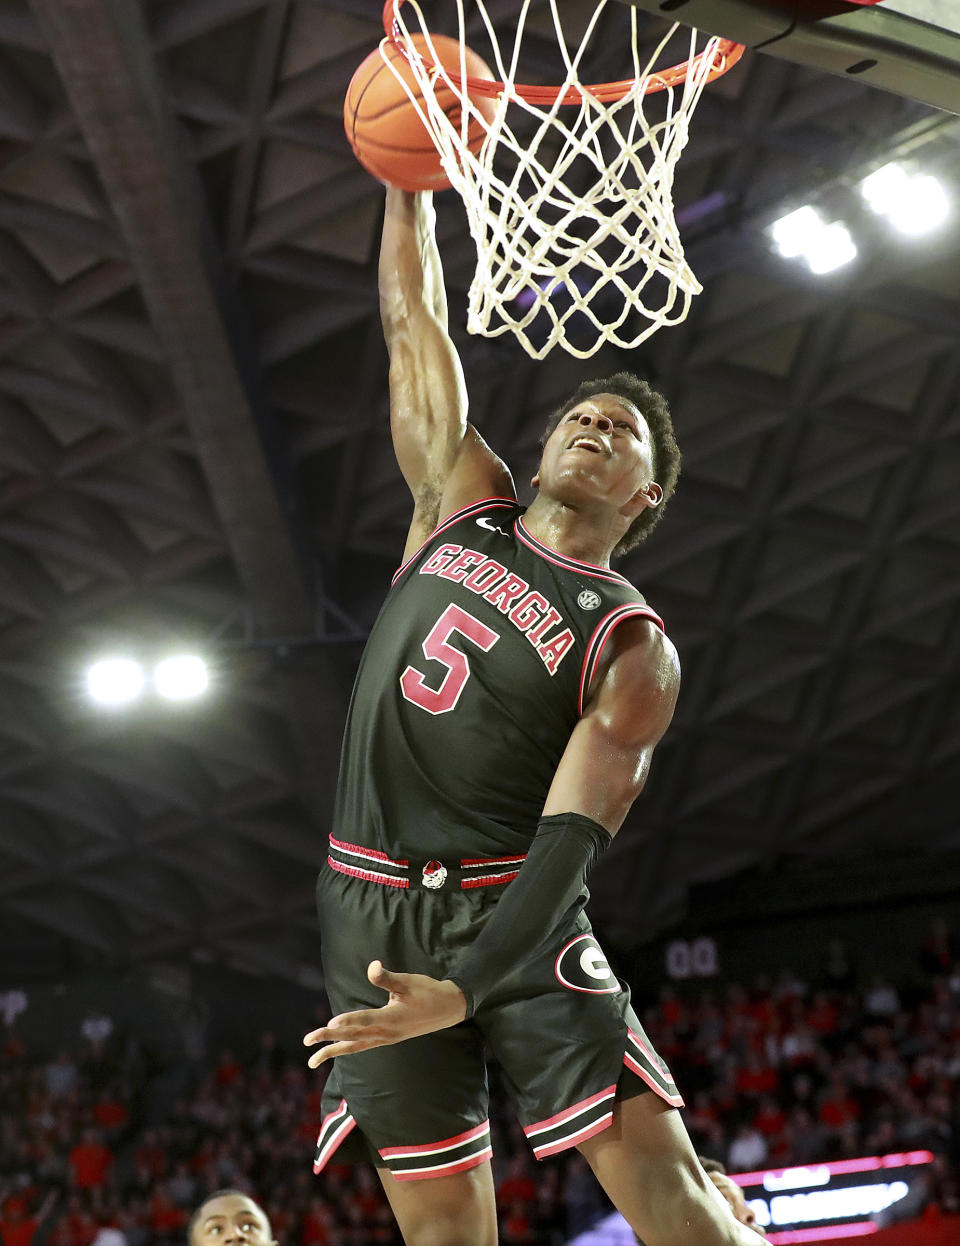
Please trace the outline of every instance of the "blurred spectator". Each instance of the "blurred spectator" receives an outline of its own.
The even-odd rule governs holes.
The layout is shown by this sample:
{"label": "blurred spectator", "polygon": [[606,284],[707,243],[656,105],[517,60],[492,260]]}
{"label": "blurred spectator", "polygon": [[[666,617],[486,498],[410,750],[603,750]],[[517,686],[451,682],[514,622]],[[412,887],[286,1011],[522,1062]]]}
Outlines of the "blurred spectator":
{"label": "blurred spectator", "polygon": [[725,1166],[719,1161],[703,1157],[698,1157],[702,1167],[729,1205],[736,1220],[750,1228],[761,1237],[766,1237],[766,1231],[757,1224],[754,1211],[748,1206],[742,1189],[726,1172]]}
{"label": "blurred spectator", "polygon": [[740,1172],[757,1170],[765,1165],[768,1154],[768,1146],[763,1136],[749,1121],[745,1121],[737,1129],[728,1151],[728,1163],[733,1170]]}
{"label": "blurred spectator", "polygon": [[253,1198],[238,1189],[225,1189],[212,1192],[195,1210],[189,1221],[186,1234],[187,1246],[209,1246],[222,1240],[243,1241],[253,1246],[276,1246],[271,1225],[263,1210]]}
{"label": "blurred spectator", "polygon": [[920,951],[919,959],[922,969],[930,976],[949,974],[958,959],[958,951],[948,923],[942,917],[932,923]]}
{"label": "blurred spectator", "polygon": [[47,1089],[51,1095],[58,1099],[63,1098],[72,1092],[76,1086],[77,1076],[77,1068],[65,1050],[61,1050],[54,1059],[46,1066],[45,1077]]}
{"label": "blurred spectator", "polygon": [[0,1211],[0,1242],[5,1246],[30,1246],[38,1230],[49,1214],[56,1199],[56,1193],[51,1191],[36,1212],[31,1215],[28,1209],[28,1199],[21,1194],[15,1195],[8,1198]]}
{"label": "blurred spectator", "polygon": [[828,991],[844,993],[851,991],[855,987],[856,975],[846,946],[841,939],[833,939],[828,945],[826,959],[823,972],[823,982]]}
{"label": "blurred spectator", "polygon": [[532,1204],[537,1199],[537,1184],[534,1180],[523,1152],[517,1152],[511,1160],[506,1175],[496,1186],[496,1198],[499,1207],[506,1207],[520,1203],[526,1206]]}
{"label": "blurred spectator", "polygon": [[[23,1049],[0,1066],[0,1226],[8,1246],[132,1246],[182,1246],[189,1207],[223,1186],[262,1193],[274,1236],[285,1246],[402,1246],[373,1168],[333,1162],[319,1179],[310,1172],[322,1081],[304,1069],[298,1050],[286,1053],[272,1031],[208,1061],[163,1068],[129,1049],[128,1037],[113,1031],[101,1052],[82,1046],[78,1056]],[[687,1098],[685,1118],[699,1150],[727,1157],[732,1172],[845,1157],[930,1148],[936,1156],[932,1196],[946,1215],[957,1207],[960,1115],[960,971],[909,982],[875,981],[862,993],[818,976],[813,991],[787,970],[763,986],[677,984],[643,1014],[653,1044],[670,1048],[674,1073]],[[586,1162],[574,1151],[537,1165],[516,1119],[501,1109],[504,1095],[493,1065],[491,1111],[498,1207],[505,1242],[558,1246],[605,1212],[607,1204]]]}
{"label": "blurred spectator", "polygon": [[84,1131],[81,1142],[74,1146],[69,1155],[68,1163],[71,1185],[81,1191],[101,1190],[107,1183],[113,1164],[113,1155],[103,1142],[98,1131],[92,1127]]}
{"label": "blurred spectator", "polygon": [[877,974],[872,980],[870,986],[864,995],[864,1007],[866,1012],[874,1017],[891,1017],[900,1009],[900,1002],[898,993],[892,985]]}
{"label": "blurred spectator", "polygon": [[604,1199],[599,1186],[586,1160],[577,1153],[570,1158],[567,1173],[564,1198],[567,1217],[567,1232],[571,1237],[589,1227],[604,1209]]}

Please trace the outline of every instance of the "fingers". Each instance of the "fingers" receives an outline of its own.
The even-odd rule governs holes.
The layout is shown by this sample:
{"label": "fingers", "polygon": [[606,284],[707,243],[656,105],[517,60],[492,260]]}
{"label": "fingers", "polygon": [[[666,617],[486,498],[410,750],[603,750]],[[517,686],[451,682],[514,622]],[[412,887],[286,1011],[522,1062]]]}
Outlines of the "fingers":
{"label": "fingers", "polygon": [[388,1032],[381,1023],[381,1009],[341,1014],[334,1018],[326,1025],[305,1035],[302,1042],[306,1046],[314,1046],[321,1043],[326,1044],[320,1050],[312,1054],[307,1062],[308,1067],[315,1069],[323,1063],[340,1055],[352,1054],[394,1042],[397,1038]]}
{"label": "fingers", "polygon": [[307,1062],[309,1068],[315,1069],[321,1066],[324,1062],[334,1059],[339,1056],[357,1053],[378,1046],[382,1045],[382,1040],[352,1040],[331,1043],[311,1055]]}
{"label": "fingers", "polygon": [[303,1039],[304,1046],[313,1046],[321,1042],[332,1042],[359,1036],[364,1030],[376,1023],[380,1009],[362,1010],[341,1014],[333,1018],[324,1026],[308,1033]]}
{"label": "fingers", "polygon": [[385,968],[380,960],[375,960],[369,963],[367,972],[368,980],[377,987],[392,993],[402,993],[411,974],[395,973]]}

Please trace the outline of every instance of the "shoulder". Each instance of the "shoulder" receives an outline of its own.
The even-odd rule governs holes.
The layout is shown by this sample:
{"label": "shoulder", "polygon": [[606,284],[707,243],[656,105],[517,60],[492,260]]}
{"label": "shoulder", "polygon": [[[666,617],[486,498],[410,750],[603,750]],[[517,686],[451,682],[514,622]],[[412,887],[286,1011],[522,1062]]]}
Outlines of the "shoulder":
{"label": "shoulder", "polygon": [[680,660],[676,648],[659,623],[652,618],[638,615],[624,620],[611,635],[606,670],[602,674],[603,679],[612,674],[616,680],[627,686],[658,684],[667,687],[678,687],[680,680]]}
{"label": "shoulder", "polygon": [[607,733],[622,744],[642,748],[652,746],[665,732],[672,718],[680,686],[680,664],[676,648],[660,627],[650,618],[634,617],[624,621],[613,634],[584,710],[584,717],[594,717]]}

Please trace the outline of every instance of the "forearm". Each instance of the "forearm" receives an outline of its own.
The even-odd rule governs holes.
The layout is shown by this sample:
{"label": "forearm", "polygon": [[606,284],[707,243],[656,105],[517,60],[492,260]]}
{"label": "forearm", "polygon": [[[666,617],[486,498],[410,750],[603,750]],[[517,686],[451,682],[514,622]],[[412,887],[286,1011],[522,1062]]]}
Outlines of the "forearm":
{"label": "forearm", "polygon": [[427,313],[443,331],[447,329],[448,315],[442,265],[435,235],[435,213],[430,192],[415,194],[388,186],[379,260],[379,289],[381,316],[388,347],[395,327],[410,316]]}
{"label": "forearm", "polygon": [[505,975],[535,955],[540,945],[555,929],[566,913],[580,903],[588,873],[612,837],[604,828],[591,819],[578,814],[567,813],[544,817],[517,878],[509,884],[482,932],[449,976],[464,993],[470,1017],[485,997]]}
{"label": "forearm", "polygon": [[440,495],[459,453],[467,428],[467,395],[460,361],[449,334],[441,262],[433,232],[434,216],[429,196],[408,194],[391,188],[387,193],[379,273],[381,317],[390,360],[390,395],[391,429],[399,466],[419,507],[432,513],[438,507]]}

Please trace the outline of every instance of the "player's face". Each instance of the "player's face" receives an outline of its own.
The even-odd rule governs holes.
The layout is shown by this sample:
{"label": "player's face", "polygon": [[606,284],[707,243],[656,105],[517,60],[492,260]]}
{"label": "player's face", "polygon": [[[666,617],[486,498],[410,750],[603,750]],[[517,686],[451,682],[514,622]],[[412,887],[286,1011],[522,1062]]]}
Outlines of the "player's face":
{"label": "player's face", "polygon": [[657,504],[660,494],[659,486],[654,485],[650,497],[645,493],[653,480],[653,448],[649,429],[643,415],[627,400],[608,394],[599,394],[584,400],[563,416],[545,444],[540,469],[533,484],[563,502],[605,497],[620,507],[635,502],[640,506]]}
{"label": "player's face", "polygon": [[225,1195],[210,1200],[204,1207],[198,1222],[192,1231],[189,1246],[223,1246],[229,1242],[237,1246],[275,1246],[269,1224],[263,1212],[252,1199],[241,1195]]}
{"label": "player's face", "polygon": [[764,1230],[757,1225],[755,1214],[747,1203],[741,1187],[727,1175],[719,1173],[709,1173],[710,1177],[730,1206],[735,1218],[741,1223],[751,1228],[760,1236],[766,1236]]}

